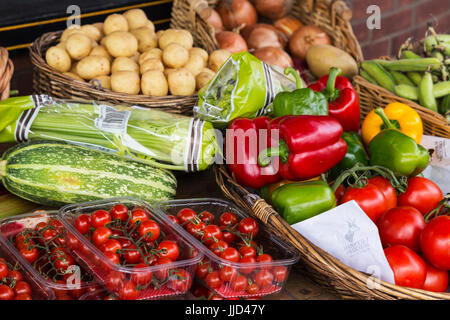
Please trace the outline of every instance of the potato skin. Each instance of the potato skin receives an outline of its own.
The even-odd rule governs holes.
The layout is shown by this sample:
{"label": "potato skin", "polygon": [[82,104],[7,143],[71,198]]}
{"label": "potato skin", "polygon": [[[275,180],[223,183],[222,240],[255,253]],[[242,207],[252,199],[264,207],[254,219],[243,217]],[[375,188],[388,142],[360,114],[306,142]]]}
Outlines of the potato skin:
{"label": "potato skin", "polygon": [[210,54],[208,63],[208,67],[216,73],[219,69],[227,59],[231,56],[231,52],[227,50],[223,49],[219,49],[214,51]]}
{"label": "potato skin", "polygon": [[187,95],[191,95],[195,93],[196,82],[194,76],[190,72],[185,69],[181,68],[168,73],[168,80],[169,90],[172,95],[181,95],[185,96]]}
{"label": "potato skin", "polygon": [[355,60],[349,54],[342,50],[336,47],[329,45],[319,44],[321,45],[315,45],[310,47],[306,54],[306,61],[311,71],[316,77],[320,77],[329,73],[329,69],[332,67],[338,67],[342,69],[342,76],[350,79],[358,73],[358,66]]}
{"label": "potato skin", "polygon": [[168,85],[167,80],[165,76],[162,71],[158,70],[149,70],[142,75],[141,80],[141,89],[143,94],[151,96],[166,96],[168,93]]}
{"label": "potato skin", "polygon": [[88,56],[92,48],[92,41],[89,37],[82,33],[74,33],[69,36],[65,42],[66,51],[67,51],[72,59],[76,60],[80,60],[85,57]]}
{"label": "potato skin", "polygon": [[169,45],[174,42],[177,43],[185,48],[185,49],[190,50],[193,46],[193,38],[190,32],[186,30],[176,29],[167,29],[160,35],[158,41],[159,47],[163,50]]}
{"label": "potato skin", "polygon": [[160,60],[162,60],[162,50],[159,48],[152,48],[142,53],[139,57],[139,64],[141,64],[146,60],[152,58],[156,58]]}
{"label": "potato skin", "polygon": [[139,94],[140,90],[140,78],[138,73],[130,71],[118,71],[111,74],[111,86],[112,90],[119,93],[134,94]]}
{"label": "potato skin", "polygon": [[90,83],[93,84],[97,84],[95,80],[97,80],[101,85],[104,89],[111,90],[111,80],[110,76],[106,75],[102,75],[104,76],[98,76],[92,79],[91,79]]}
{"label": "potato skin", "polygon": [[120,31],[125,32],[129,31],[128,21],[127,20],[123,15],[119,14],[110,14],[112,15],[108,15],[104,21],[103,26],[103,31],[105,35],[108,35],[115,32]]}
{"label": "potato skin", "polygon": [[145,27],[147,24],[148,19],[146,14],[142,9],[136,8],[134,9],[130,9],[123,13],[123,15],[126,19],[128,23],[129,29],[130,30],[139,29],[137,28]]}
{"label": "potato skin", "polygon": [[149,70],[159,70],[163,72],[164,70],[164,66],[160,59],[154,58],[149,58],[151,59],[146,59],[140,66],[140,73],[142,74]]}
{"label": "potato skin", "polygon": [[206,70],[202,70],[196,77],[196,89],[197,91],[204,87],[205,86],[213,79],[215,75],[214,71],[213,71],[209,69],[204,69]]}
{"label": "potato skin", "polygon": [[110,62],[106,57],[102,56],[87,56],[79,61],[76,68],[77,74],[84,79],[90,80],[98,76],[105,75],[109,75],[111,70]]}
{"label": "potato skin", "polygon": [[111,73],[113,73],[117,71],[128,71],[139,72],[139,66],[133,59],[126,57],[118,57],[116,58],[115,58],[111,66]]}
{"label": "potato skin", "polygon": [[136,38],[138,42],[138,51],[142,53],[152,48],[153,48],[157,47],[158,43],[156,39],[156,36],[152,30],[146,27],[140,27],[142,28],[135,29],[130,31]]}
{"label": "potato skin", "polygon": [[46,61],[49,66],[56,70],[60,72],[66,72],[70,70],[71,66],[71,59],[68,53],[63,48],[55,46],[53,46],[48,49],[46,53]]}
{"label": "potato skin", "polygon": [[162,55],[162,59],[165,65],[170,68],[179,68],[185,65],[189,58],[189,51],[181,45],[177,43],[170,43],[163,51]]}
{"label": "potato skin", "polygon": [[184,68],[191,72],[194,76],[197,76],[202,70],[206,65],[206,63],[204,60],[202,56],[198,55],[192,55],[194,56],[190,56],[188,60],[184,66],[182,67]]}
{"label": "potato skin", "polygon": [[123,56],[128,57],[132,56],[137,52],[138,48],[138,42],[136,38],[132,34],[128,32],[117,31],[110,34],[105,38],[105,46],[111,56],[116,57]]}

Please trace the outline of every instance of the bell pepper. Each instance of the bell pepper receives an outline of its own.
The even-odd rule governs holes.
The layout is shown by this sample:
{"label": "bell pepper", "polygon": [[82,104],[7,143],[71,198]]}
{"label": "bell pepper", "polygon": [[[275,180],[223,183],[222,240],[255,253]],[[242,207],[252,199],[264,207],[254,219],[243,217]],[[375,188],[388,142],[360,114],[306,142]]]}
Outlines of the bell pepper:
{"label": "bell pepper", "polygon": [[384,109],[378,108],[370,111],[367,115],[362,124],[361,131],[364,144],[368,146],[371,140],[381,131],[386,128],[396,129],[409,136],[414,139],[416,143],[420,143],[423,135],[423,123],[418,113],[412,108],[405,104],[397,102],[394,102],[387,105]]}
{"label": "bell pepper", "polygon": [[272,195],[272,203],[276,211],[291,225],[307,219],[336,207],[336,203],[335,194],[325,181],[319,180],[315,181],[298,182],[284,185],[276,189]]}
{"label": "bell pepper", "polygon": [[331,181],[335,180],[339,175],[342,172],[355,166],[355,164],[359,163],[365,166],[368,165],[369,159],[368,155],[363,144],[362,138],[358,133],[354,132],[343,132],[342,137],[347,145],[347,152],[343,159],[335,166],[328,172],[328,176]]}
{"label": "bell pepper", "polygon": [[342,126],[344,131],[351,131],[358,132],[360,125],[360,101],[358,93],[348,79],[338,75],[343,71],[339,68],[331,68],[329,74],[321,77],[318,81],[307,86],[317,92],[322,92],[325,96],[328,102],[328,114],[338,120]]}
{"label": "bell pepper", "polygon": [[305,87],[303,82],[296,70],[292,68],[286,68],[284,73],[293,75],[296,79],[297,89],[291,92],[285,91],[278,93],[275,97],[273,103],[273,116],[278,117],[288,115],[328,115],[328,103],[325,95],[319,92],[316,92],[309,88]]}
{"label": "bell pepper", "polygon": [[[260,193],[263,198],[267,203],[271,204],[272,195],[275,190],[284,185],[299,182],[297,181],[293,181],[284,179],[280,181],[277,181],[279,182],[269,184],[260,189]],[[316,177],[306,181],[312,181],[319,180],[320,177]]]}
{"label": "bell pepper", "polygon": [[[347,150],[347,146],[345,142],[341,137],[342,133],[342,127],[337,120],[329,116],[302,115],[298,116],[287,116],[276,118],[269,122],[268,126],[270,139],[268,148],[261,151],[258,158],[259,165],[263,167],[268,166],[272,164],[271,157],[275,157],[279,166],[279,175],[285,179],[298,181],[301,180],[307,180],[320,175],[333,167],[343,159]],[[278,134],[276,137],[272,134],[275,129]]]}
{"label": "bell pepper", "polygon": [[269,143],[269,135],[262,135],[260,130],[266,130],[269,122],[271,119],[265,116],[253,119],[241,118],[236,119],[231,122],[226,133],[226,139],[225,144],[227,165],[230,171],[234,176],[237,182],[247,187],[256,188],[260,188],[268,184],[281,180],[278,174],[278,170],[271,165],[264,167],[258,166],[258,159],[260,139],[266,138],[266,147]]}
{"label": "bell pepper", "polygon": [[423,171],[427,166],[429,161],[429,155],[427,149],[417,143],[410,137],[396,129],[385,129],[373,138],[369,145],[370,165],[375,166],[382,166],[387,168],[394,172],[394,174],[412,177],[417,175]]}

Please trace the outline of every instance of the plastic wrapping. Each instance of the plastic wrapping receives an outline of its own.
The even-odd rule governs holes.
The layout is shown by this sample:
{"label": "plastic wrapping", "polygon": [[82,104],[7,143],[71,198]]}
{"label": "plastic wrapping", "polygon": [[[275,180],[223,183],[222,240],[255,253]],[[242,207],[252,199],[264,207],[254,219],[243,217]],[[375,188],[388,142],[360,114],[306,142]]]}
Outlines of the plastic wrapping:
{"label": "plastic wrapping", "polygon": [[216,137],[211,123],[197,119],[150,109],[133,106],[112,105],[99,102],[78,102],[69,100],[57,99],[44,95],[33,95],[7,99],[0,102],[0,142],[20,142],[33,139],[60,140],[77,143],[130,157],[154,166],[171,170],[194,171],[204,170],[213,162],[216,149]]}
{"label": "plastic wrapping", "polygon": [[214,126],[220,128],[225,126],[235,118],[244,117],[250,118],[264,114],[270,111],[270,106],[276,94],[282,91],[294,90],[297,87],[295,81],[281,73],[277,69],[262,62],[248,52],[235,53],[224,63],[210,83],[198,92],[199,99],[197,104],[194,108],[195,117],[212,122]]}

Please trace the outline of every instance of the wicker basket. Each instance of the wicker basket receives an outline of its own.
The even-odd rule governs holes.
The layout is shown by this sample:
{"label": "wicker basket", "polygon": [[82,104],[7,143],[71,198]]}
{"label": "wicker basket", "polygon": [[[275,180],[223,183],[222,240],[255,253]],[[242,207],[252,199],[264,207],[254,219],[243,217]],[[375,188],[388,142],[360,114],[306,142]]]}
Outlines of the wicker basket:
{"label": "wicker basket", "polygon": [[321,286],[345,299],[387,299],[450,300],[450,293],[439,293],[397,286],[383,281],[376,282],[367,274],[358,271],[345,265],[340,261],[311,243],[289,225],[273,208],[257,195],[251,193],[246,189],[238,184],[223,165],[215,167],[216,181],[225,196],[259,219],[274,232],[300,251],[300,262],[298,266],[303,273]]}
{"label": "wicker basket", "polygon": [[9,56],[7,49],[0,47],[0,100],[3,100],[8,98],[10,94],[10,83],[12,76],[14,72],[14,66]]}
{"label": "wicker basket", "polygon": [[197,101],[197,95],[185,96],[174,96],[154,97],[143,95],[133,95],[114,92],[91,84],[75,80],[51,68],[45,61],[45,54],[47,49],[51,46],[56,45],[63,31],[45,33],[34,41],[30,48],[30,55],[33,68],[33,88],[35,93],[52,95],[53,97],[84,100],[94,100],[105,101],[116,104],[123,103],[131,105],[138,105],[144,107],[157,108],[163,111],[188,115],[192,113],[192,107]]}
{"label": "wicker basket", "polygon": [[[332,39],[333,45],[349,53],[359,62],[363,61],[363,55],[359,44],[354,34],[350,21],[353,14],[344,1],[326,0],[298,0],[297,6],[293,6],[291,15],[299,19],[305,24],[316,25],[326,32]],[[201,17],[203,10],[208,7],[214,7],[219,0],[174,0],[171,17],[171,28],[184,28],[190,30],[193,35],[195,42],[210,52],[217,49],[218,45],[214,35],[214,29]]]}

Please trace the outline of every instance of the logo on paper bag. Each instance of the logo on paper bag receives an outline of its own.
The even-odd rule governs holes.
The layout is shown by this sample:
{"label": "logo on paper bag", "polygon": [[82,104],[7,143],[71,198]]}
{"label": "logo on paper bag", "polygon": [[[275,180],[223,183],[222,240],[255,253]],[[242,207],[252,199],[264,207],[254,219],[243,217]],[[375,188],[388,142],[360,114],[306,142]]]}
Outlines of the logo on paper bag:
{"label": "logo on paper bag", "polygon": [[350,218],[346,220],[347,226],[347,231],[344,236],[346,241],[344,245],[344,249],[347,255],[352,255],[360,253],[360,252],[369,250],[370,248],[368,237],[358,237],[360,228],[355,222],[355,219]]}

